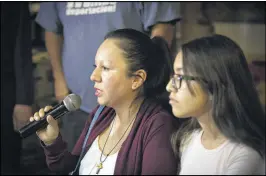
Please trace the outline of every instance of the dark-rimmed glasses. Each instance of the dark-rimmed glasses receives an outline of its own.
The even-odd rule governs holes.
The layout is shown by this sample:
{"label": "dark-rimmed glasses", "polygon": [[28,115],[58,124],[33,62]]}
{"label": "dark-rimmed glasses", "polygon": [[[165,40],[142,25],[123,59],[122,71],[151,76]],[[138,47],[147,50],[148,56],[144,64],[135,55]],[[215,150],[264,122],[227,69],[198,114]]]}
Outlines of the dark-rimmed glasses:
{"label": "dark-rimmed glasses", "polygon": [[186,75],[174,74],[171,79],[172,87],[177,91],[181,88],[182,84],[182,80],[197,80],[197,78],[195,77]]}

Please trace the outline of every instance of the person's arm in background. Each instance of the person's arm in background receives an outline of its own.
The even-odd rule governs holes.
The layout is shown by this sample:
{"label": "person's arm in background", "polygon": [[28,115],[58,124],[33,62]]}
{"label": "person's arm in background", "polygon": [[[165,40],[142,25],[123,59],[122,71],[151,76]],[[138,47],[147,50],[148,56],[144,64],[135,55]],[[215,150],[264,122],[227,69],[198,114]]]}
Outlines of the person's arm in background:
{"label": "person's arm in background", "polygon": [[14,65],[15,69],[16,89],[16,104],[14,108],[13,115],[13,120],[15,131],[22,127],[27,123],[29,118],[32,114],[32,107],[34,99],[34,92],[33,73],[32,52],[31,54],[32,49],[31,42],[31,22],[29,8],[28,3],[21,3],[20,5],[19,22],[19,26],[17,35],[16,39],[15,54],[15,61]]}
{"label": "person's arm in background", "polygon": [[69,91],[64,75],[62,66],[61,49],[62,51],[63,36],[59,34],[57,34],[53,32],[46,31],[45,34],[45,42],[46,46],[51,62],[52,69],[53,71],[55,96],[58,101],[61,101],[68,95]]}
{"label": "person's arm in background", "polygon": [[169,48],[171,48],[172,44],[172,43],[174,36],[175,31],[174,30],[175,28],[173,24],[169,23],[158,23],[153,26],[152,27],[151,34],[151,38],[157,36],[159,36],[163,38],[167,41]]}
{"label": "person's arm in background", "polygon": [[64,75],[62,65],[62,59],[61,54],[63,42],[63,34],[62,29],[63,27],[58,16],[57,10],[56,7],[56,2],[43,2],[45,3],[41,3],[40,9],[36,19],[36,22],[42,26],[45,30],[45,42],[46,46],[51,62],[52,69],[53,71],[55,96],[58,101],[62,101],[69,92],[66,81]]}
{"label": "person's arm in background", "polygon": [[163,37],[168,43],[170,49],[174,38],[175,32],[175,26],[176,22],[179,22],[181,18],[180,13],[180,3],[178,2],[143,2],[142,5],[142,19],[145,31],[150,31],[151,37],[158,36]]}

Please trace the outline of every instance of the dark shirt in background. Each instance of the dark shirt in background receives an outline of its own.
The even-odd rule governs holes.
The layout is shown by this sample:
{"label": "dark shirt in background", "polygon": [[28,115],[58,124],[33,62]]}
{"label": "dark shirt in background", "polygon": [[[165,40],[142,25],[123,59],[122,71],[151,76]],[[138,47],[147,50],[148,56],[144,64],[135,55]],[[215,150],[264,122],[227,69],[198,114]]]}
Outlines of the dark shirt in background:
{"label": "dark shirt in background", "polygon": [[22,145],[20,137],[13,129],[13,121],[12,116],[14,107],[16,104],[29,105],[33,105],[33,82],[31,48],[31,23],[29,10],[27,2],[1,2],[1,174],[15,174],[19,172],[20,156]]}

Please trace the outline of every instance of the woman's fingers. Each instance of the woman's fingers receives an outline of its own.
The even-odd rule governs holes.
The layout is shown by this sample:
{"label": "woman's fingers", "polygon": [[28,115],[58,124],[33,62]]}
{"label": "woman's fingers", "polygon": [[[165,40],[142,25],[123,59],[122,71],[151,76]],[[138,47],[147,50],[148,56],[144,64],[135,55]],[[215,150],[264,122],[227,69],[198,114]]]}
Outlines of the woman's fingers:
{"label": "woman's fingers", "polygon": [[40,117],[38,112],[35,112],[34,114],[34,118],[36,121],[40,120]]}
{"label": "woman's fingers", "polygon": [[44,109],[44,112],[46,112],[52,109],[54,107],[50,106],[46,106]]}
{"label": "woman's fingers", "polygon": [[33,117],[30,117],[29,121],[30,119],[30,123],[31,122],[35,120],[36,121],[40,120],[40,119],[46,115],[44,114],[53,108],[52,106],[46,106],[45,108],[41,108],[38,112],[35,112]]}
{"label": "woman's fingers", "polygon": [[39,116],[42,118],[45,114],[44,109],[42,107],[39,111]]}
{"label": "woman's fingers", "polygon": [[30,122],[34,121],[34,117],[30,117]]}

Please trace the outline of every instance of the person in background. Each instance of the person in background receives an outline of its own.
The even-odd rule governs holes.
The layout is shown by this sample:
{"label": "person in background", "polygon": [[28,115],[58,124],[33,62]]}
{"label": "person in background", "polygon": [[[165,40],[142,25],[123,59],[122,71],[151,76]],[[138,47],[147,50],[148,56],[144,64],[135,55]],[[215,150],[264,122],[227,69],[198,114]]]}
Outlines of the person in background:
{"label": "person in background", "polygon": [[21,3],[1,2],[1,174],[19,174],[20,159],[22,147],[22,141],[19,135],[16,131],[28,122],[28,118],[32,115],[33,93],[33,80],[31,50],[31,24],[30,15],[28,7],[28,3]]}
{"label": "person in background", "polygon": [[[83,101],[79,111],[72,112],[62,119],[62,133],[67,137],[68,145],[68,149],[72,150],[76,142],[86,120],[88,115],[97,104],[96,98],[94,95],[93,83],[89,80],[89,76],[93,71],[93,64],[97,49],[100,45],[107,33],[113,30],[127,28],[131,28],[149,34],[150,37],[159,36],[163,37],[167,42],[170,47],[175,34],[175,23],[180,20],[180,14],[179,7],[180,3],[176,2],[46,2],[41,4],[36,20],[45,30],[45,37],[46,47],[51,60],[54,80],[54,90],[57,100],[60,101],[71,92],[81,96]],[[78,119],[73,118],[78,116]]]}
{"label": "person in background", "polygon": [[[94,70],[90,77],[94,84],[95,92],[99,104],[105,107],[93,127],[89,136],[86,146],[85,155],[80,156],[82,159],[76,170],[75,167],[78,161],[85,138],[87,132],[94,115],[99,106],[93,110],[90,116],[87,120],[84,128],[74,149],[71,153],[67,151],[67,144],[62,140],[57,121],[50,116],[48,116],[47,120],[49,124],[46,129],[39,130],[37,133],[45,152],[48,166],[53,172],[64,174],[74,171],[74,174],[87,175],[103,174],[108,175],[174,175],[177,171],[178,158],[174,155],[170,140],[172,132],[179,126],[179,121],[175,118],[165,109],[161,105],[160,99],[164,92],[170,76],[172,62],[170,52],[164,39],[160,37],[149,38],[149,36],[132,29],[120,29],[108,33],[98,50],[95,59]],[[40,120],[51,107],[47,106],[34,114],[29,121]]]}
{"label": "person in background", "polygon": [[173,114],[179,118],[185,118],[190,117],[181,126],[172,139],[173,148],[176,154],[180,154],[181,161],[180,175],[243,175],[265,175],[265,116],[245,57],[243,52],[237,44],[227,37],[220,35],[214,35],[212,36],[199,38],[182,45],[181,49],[174,61],[174,74],[167,86],[167,89],[170,93],[170,102]]}

